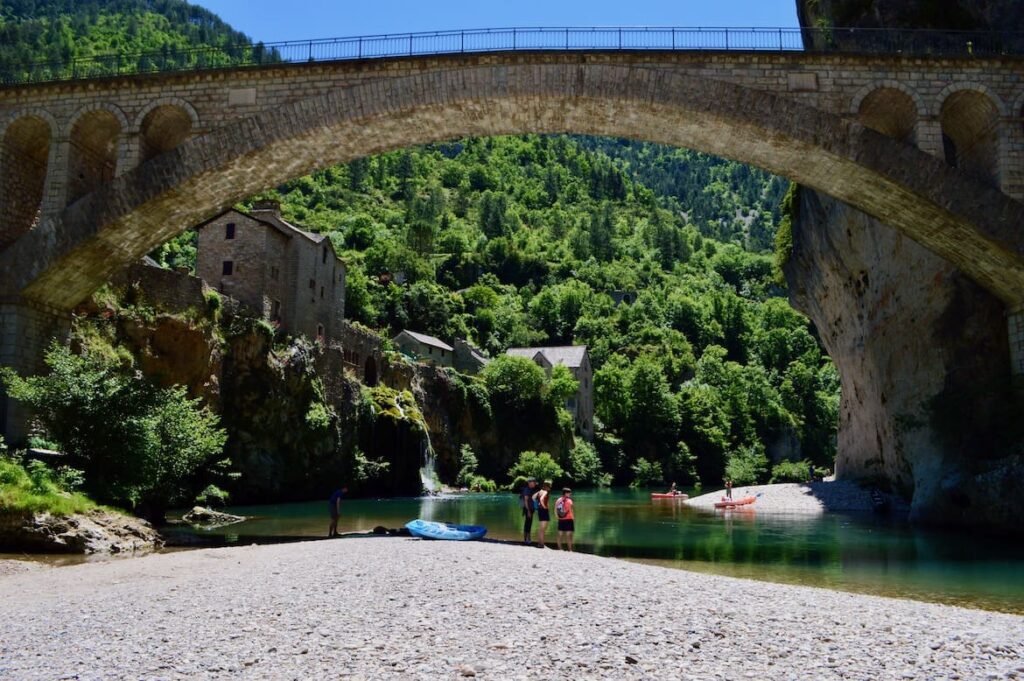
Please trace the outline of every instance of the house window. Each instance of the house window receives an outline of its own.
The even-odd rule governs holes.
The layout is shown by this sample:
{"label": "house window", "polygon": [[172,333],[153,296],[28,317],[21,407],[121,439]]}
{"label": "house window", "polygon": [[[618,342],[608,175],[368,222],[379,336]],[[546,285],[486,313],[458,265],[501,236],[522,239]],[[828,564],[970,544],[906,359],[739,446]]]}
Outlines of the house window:
{"label": "house window", "polygon": [[316,286],[315,281],[314,279],[310,279],[309,282],[309,288],[311,289],[315,289]]}
{"label": "house window", "polygon": [[225,239],[230,240],[235,239],[235,233],[236,227],[235,223],[227,223],[225,229]]}
{"label": "house window", "polygon": [[322,250],[322,264],[326,264],[327,258],[327,249],[325,246]]}
{"label": "house window", "polygon": [[322,324],[318,324],[317,327],[317,334],[318,338],[322,339],[324,337],[325,333],[324,327]]}
{"label": "house window", "polygon": [[271,319],[275,320],[280,318],[281,304],[279,300],[272,300]]}
{"label": "house window", "polygon": [[432,346],[428,346],[428,354],[433,354],[433,348]]}
{"label": "house window", "polygon": [[279,268],[277,267],[271,267],[270,275],[271,279],[275,281],[279,279]]}
{"label": "house window", "polygon": [[320,288],[320,298],[323,299],[324,297],[324,288],[322,285]]}
{"label": "house window", "polygon": [[222,262],[222,276],[231,276],[234,272],[234,266],[233,261],[227,260]]}

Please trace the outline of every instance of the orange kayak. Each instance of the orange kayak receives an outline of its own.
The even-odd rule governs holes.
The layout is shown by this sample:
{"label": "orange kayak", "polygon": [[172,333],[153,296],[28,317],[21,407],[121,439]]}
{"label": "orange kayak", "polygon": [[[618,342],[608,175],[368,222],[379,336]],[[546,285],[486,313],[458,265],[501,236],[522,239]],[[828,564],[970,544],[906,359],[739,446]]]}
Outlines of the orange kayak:
{"label": "orange kayak", "polygon": [[724,496],[721,501],[714,504],[714,508],[724,508],[726,509],[753,504],[756,500],[756,496],[743,497],[745,498],[733,499]]}
{"label": "orange kayak", "polygon": [[650,497],[652,500],[657,499],[669,499],[684,500],[688,499],[688,495],[686,494],[651,493]]}

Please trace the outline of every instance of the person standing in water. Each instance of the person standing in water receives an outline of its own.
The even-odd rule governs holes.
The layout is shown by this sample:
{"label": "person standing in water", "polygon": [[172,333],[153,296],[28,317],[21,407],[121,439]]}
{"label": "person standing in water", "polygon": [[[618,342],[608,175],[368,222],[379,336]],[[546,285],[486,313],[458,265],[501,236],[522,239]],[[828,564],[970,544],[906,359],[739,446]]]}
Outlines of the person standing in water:
{"label": "person standing in water", "polygon": [[550,490],[553,483],[549,480],[545,480],[540,489],[533,496],[539,523],[537,547],[542,548],[546,548],[545,540],[546,530],[550,520],[549,504],[550,494]]}
{"label": "person standing in water", "polygon": [[537,484],[536,479],[531,477],[521,489],[519,496],[524,518],[523,528],[524,544],[531,544],[531,535],[534,512],[534,503],[533,496],[535,492]]}
{"label": "person standing in water", "polygon": [[558,520],[557,525],[558,532],[557,537],[557,547],[561,551],[563,539],[567,541],[567,550],[573,552],[574,516],[574,503],[571,497],[573,491],[569,488],[564,488],[562,496],[556,501],[555,509]]}
{"label": "person standing in water", "polygon": [[348,492],[348,488],[344,486],[334,491],[329,500],[329,508],[331,519],[328,537],[335,537],[339,536],[337,529],[340,516],[340,506],[342,498]]}

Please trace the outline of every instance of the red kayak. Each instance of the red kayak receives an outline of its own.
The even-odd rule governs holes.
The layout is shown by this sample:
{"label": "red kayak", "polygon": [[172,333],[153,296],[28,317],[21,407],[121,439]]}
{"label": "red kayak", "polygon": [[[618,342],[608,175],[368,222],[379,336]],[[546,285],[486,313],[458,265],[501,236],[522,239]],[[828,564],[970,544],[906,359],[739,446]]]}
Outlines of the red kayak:
{"label": "red kayak", "polygon": [[652,500],[657,499],[669,499],[684,500],[688,499],[688,495],[681,493],[677,494],[661,493],[651,493],[650,497]]}
{"label": "red kayak", "polygon": [[724,496],[721,501],[714,504],[714,508],[721,508],[728,509],[753,504],[756,500],[756,496],[749,496],[737,499],[732,499]]}

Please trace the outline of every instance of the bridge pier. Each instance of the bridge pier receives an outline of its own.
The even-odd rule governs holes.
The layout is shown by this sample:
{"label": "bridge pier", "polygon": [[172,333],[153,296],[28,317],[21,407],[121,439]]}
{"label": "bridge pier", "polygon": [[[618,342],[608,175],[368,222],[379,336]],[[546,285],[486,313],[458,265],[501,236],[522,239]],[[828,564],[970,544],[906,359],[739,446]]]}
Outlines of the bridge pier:
{"label": "bridge pier", "polygon": [[[45,367],[44,360],[45,350],[53,338],[66,338],[70,331],[71,319],[68,311],[52,308],[19,298],[0,298],[0,366],[12,368],[23,376],[40,373]],[[8,397],[5,390],[0,385],[0,431],[8,443],[20,443],[29,436],[30,415],[25,406]]]}

